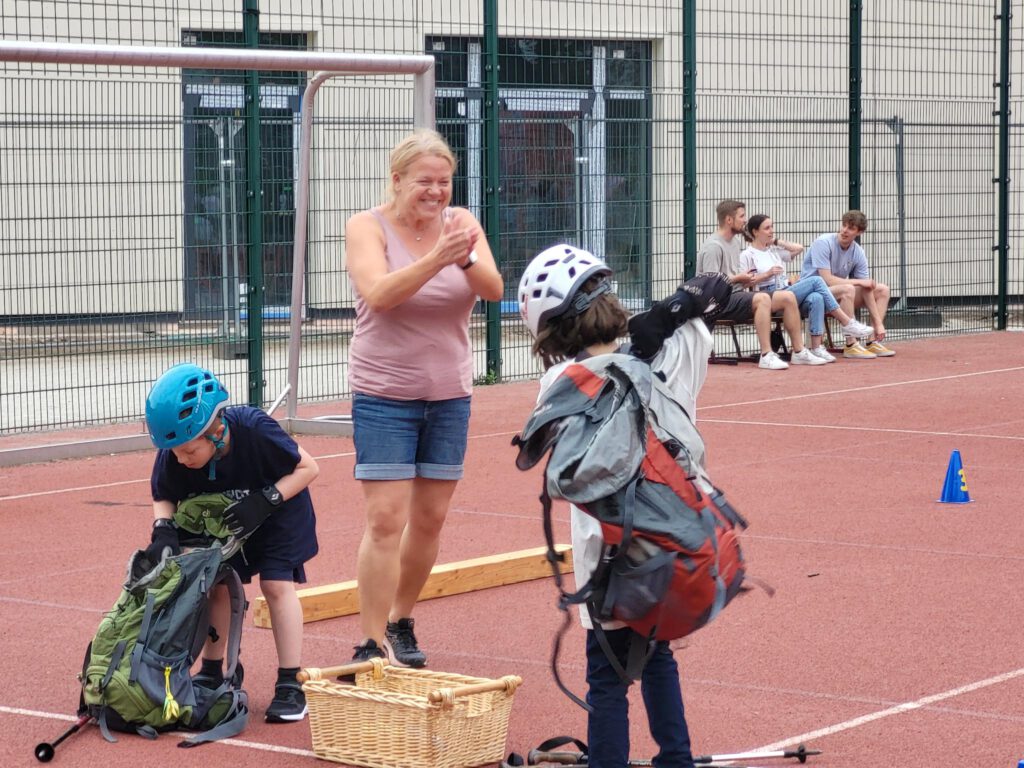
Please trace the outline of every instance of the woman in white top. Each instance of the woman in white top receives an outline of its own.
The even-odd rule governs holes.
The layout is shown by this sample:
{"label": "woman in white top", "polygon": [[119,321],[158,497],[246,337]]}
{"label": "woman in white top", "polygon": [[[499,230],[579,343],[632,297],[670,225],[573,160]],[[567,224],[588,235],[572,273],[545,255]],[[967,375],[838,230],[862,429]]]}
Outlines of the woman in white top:
{"label": "woman in white top", "polygon": [[821,345],[824,333],[825,313],[835,317],[842,325],[844,335],[860,338],[870,334],[871,329],[846,314],[835,299],[824,280],[816,276],[799,278],[791,285],[783,264],[802,254],[804,250],[804,245],[775,238],[773,220],[765,214],[757,214],[749,218],[744,235],[750,244],[740,255],[740,268],[752,275],[752,286],[755,291],[789,290],[795,293],[800,309],[806,311],[809,320],[811,341],[809,348],[810,354],[825,362],[832,362],[836,359]]}

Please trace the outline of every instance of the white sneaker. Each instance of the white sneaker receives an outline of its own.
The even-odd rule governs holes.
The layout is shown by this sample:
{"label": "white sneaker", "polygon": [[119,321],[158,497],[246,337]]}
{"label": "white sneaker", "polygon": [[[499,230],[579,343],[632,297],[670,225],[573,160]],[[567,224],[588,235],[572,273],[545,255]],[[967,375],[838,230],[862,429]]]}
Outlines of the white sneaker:
{"label": "white sneaker", "polygon": [[810,350],[806,347],[799,352],[793,353],[790,358],[790,363],[794,365],[823,365],[829,362],[815,355],[811,354]]}
{"label": "white sneaker", "polygon": [[823,345],[815,348],[808,348],[811,354],[827,363],[835,362],[836,358],[828,352],[828,351]]}
{"label": "white sneaker", "polygon": [[789,365],[784,361],[773,351],[770,351],[761,355],[758,363],[758,367],[763,369],[778,370],[788,369]]}
{"label": "white sneaker", "polygon": [[850,322],[842,327],[842,333],[846,336],[858,339],[869,337],[874,333],[873,329],[869,326],[860,322],[855,319],[851,319]]}

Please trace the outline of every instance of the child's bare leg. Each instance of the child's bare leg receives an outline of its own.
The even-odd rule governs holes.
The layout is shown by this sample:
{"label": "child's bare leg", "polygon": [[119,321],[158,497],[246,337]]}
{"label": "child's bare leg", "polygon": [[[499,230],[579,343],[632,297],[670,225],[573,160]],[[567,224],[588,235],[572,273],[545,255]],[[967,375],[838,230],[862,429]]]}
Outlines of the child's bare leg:
{"label": "child's bare leg", "polygon": [[223,660],[225,651],[230,623],[230,600],[227,587],[222,584],[214,588],[211,593],[209,602],[210,616],[210,623],[218,637],[215,642],[212,636],[208,636],[202,652],[202,658],[212,660]]}
{"label": "child's bare leg", "polygon": [[279,667],[292,668],[300,666],[303,630],[303,615],[301,605],[296,593],[295,585],[292,581],[261,579],[261,586],[270,614]]}

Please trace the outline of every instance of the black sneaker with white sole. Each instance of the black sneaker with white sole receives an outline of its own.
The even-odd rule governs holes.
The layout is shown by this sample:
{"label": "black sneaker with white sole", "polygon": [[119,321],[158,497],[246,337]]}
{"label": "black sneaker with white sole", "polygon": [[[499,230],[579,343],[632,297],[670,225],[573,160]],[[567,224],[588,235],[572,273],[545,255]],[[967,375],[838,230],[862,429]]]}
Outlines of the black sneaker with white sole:
{"label": "black sneaker with white sole", "polygon": [[420,668],[425,666],[427,660],[425,655],[419,648],[414,632],[414,618],[403,618],[395,622],[388,622],[386,627],[385,640],[386,649],[391,663],[397,666]]}
{"label": "black sneaker with white sole", "polygon": [[296,683],[280,683],[276,685],[274,698],[266,711],[265,719],[269,723],[280,723],[295,722],[303,720],[307,713],[306,699],[300,685]]}

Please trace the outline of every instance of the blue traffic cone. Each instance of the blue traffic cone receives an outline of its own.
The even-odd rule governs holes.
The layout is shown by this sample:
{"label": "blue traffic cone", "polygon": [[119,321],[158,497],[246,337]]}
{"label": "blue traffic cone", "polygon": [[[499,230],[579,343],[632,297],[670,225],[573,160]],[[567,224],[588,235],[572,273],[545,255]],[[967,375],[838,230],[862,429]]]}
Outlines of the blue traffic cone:
{"label": "blue traffic cone", "polygon": [[941,497],[938,501],[944,503],[969,503],[971,500],[959,450],[953,450],[949,462],[942,490]]}

